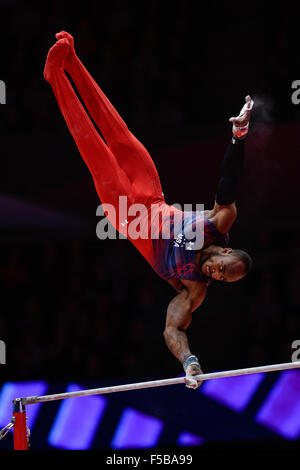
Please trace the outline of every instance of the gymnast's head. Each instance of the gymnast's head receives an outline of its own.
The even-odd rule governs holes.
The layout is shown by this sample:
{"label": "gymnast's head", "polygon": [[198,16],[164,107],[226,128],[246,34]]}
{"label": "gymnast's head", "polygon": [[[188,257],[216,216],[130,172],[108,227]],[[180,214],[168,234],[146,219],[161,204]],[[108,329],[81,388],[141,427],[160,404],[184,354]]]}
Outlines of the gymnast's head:
{"label": "gymnast's head", "polygon": [[217,280],[227,282],[234,282],[239,280],[246,276],[252,267],[252,261],[250,256],[244,251],[227,247],[215,246],[213,250],[204,258],[201,264],[201,270],[205,275]]}

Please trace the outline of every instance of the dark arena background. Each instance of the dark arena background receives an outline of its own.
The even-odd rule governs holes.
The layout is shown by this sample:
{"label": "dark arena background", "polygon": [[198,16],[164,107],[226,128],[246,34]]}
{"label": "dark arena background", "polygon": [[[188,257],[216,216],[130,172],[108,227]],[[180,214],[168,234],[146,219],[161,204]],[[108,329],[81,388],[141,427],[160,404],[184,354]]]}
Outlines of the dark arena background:
{"label": "dark arena background", "polygon": [[[13,398],[181,376],[184,369],[168,350],[163,335],[167,307],[176,291],[156,274],[139,252],[125,239],[99,240],[96,235],[98,198],[91,177],[68,130],[43,71],[48,50],[55,43],[55,33],[64,30],[74,35],[77,54],[135,135],[145,145],[157,166],[167,203],[197,204],[212,208],[224,152],[231,137],[230,117],[237,115],[248,93],[255,103],[246,144],[246,161],[237,201],[238,217],[230,233],[232,246],[247,250],[253,259],[253,269],[245,279],[233,284],[214,282],[204,302],[195,313],[187,335],[193,352],[197,355],[204,372],[218,371],[282,363],[300,359],[300,257],[299,180],[300,158],[300,106],[299,11],[274,3],[269,11],[264,4],[239,6],[236,2],[179,2],[89,1],[77,3],[58,1],[40,2],[0,1],[1,46],[0,79],[6,85],[1,104],[0,239],[0,336],[5,354],[0,365],[0,429],[10,422]],[[181,385],[38,404],[27,407],[31,449],[98,450],[108,455],[147,450],[152,453],[195,454],[217,449],[300,449],[300,371],[296,369],[268,374],[259,374],[208,381],[195,391]],[[13,432],[0,441],[0,449],[13,449]]]}

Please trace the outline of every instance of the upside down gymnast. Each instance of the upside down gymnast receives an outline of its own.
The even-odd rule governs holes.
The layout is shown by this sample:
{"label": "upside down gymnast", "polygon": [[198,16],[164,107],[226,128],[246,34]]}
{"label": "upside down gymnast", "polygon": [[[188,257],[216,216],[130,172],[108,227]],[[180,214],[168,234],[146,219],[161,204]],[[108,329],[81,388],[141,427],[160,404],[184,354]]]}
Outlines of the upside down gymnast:
{"label": "upside down gymnast", "polygon": [[[192,320],[192,314],[204,300],[209,285],[213,280],[233,282],[243,278],[251,268],[252,262],[248,254],[243,251],[230,248],[228,233],[237,216],[235,201],[239,178],[243,169],[245,140],[248,130],[253,101],[249,95],[245,99],[245,103],[239,115],[230,119],[233,134],[223,160],[221,177],[218,185],[213,209],[200,212],[190,212],[183,222],[191,228],[202,222],[204,241],[200,249],[188,249],[187,240],[182,234],[182,219],[176,217],[183,213],[173,206],[166,204],[156,168],[148,152],[129,130],[124,122],[76,55],[73,37],[68,33],[63,31],[56,34],[57,41],[48,53],[43,76],[51,85],[59,107],[81,155],[92,175],[96,190],[103,204],[110,204],[116,209],[117,217],[109,222],[132,242],[158,274],[175,288],[177,294],[168,305],[164,335],[167,346],[176,358],[182,363],[186,376],[186,386],[196,389],[202,383],[194,377],[202,372],[198,359],[190,351],[186,331]],[[169,238],[156,237],[145,237],[131,238],[125,228],[136,216],[126,215],[125,221],[119,220],[118,208],[121,196],[126,196],[129,204],[141,204],[146,208],[155,207],[157,212],[151,215],[151,228],[160,233],[162,225],[159,217],[170,222],[171,234]],[[71,85],[65,71],[69,74],[88,111],[103,135],[103,140],[97,131]],[[149,219],[148,211],[144,210],[139,220],[141,224]]]}

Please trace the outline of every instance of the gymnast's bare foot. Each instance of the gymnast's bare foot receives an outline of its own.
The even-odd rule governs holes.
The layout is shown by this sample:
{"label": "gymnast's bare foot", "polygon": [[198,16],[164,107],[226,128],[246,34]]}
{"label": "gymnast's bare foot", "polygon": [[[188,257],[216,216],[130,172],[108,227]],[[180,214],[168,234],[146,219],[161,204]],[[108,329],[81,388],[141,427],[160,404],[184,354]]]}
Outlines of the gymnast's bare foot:
{"label": "gymnast's bare foot", "polygon": [[63,70],[65,61],[69,51],[70,47],[68,40],[63,38],[56,42],[51,48],[48,53],[44,70],[44,78],[48,81],[50,81],[52,76],[58,69]]}

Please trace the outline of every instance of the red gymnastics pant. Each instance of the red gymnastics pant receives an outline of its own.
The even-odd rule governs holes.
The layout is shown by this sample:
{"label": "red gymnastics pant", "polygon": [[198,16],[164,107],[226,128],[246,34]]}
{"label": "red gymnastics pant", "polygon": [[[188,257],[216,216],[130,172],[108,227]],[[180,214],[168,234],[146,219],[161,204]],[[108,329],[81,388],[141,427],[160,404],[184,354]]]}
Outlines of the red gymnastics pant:
{"label": "red gymnastics pant", "polygon": [[[165,203],[159,178],[156,168],[149,154],[142,144],[135,138],[117,112],[78,58],[66,39],[60,39],[50,50],[48,54],[44,72],[45,79],[50,83],[60,109],[82,157],[91,172],[97,192],[103,204],[110,204],[115,207],[117,214],[115,228],[122,233],[122,227],[120,227],[118,210],[119,204],[119,196],[127,196],[128,206],[132,204],[142,204],[148,208],[152,203],[169,207]],[[151,264],[152,251],[150,239],[130,240]],[[64,70],[70,75],[90,115],[100,130],[105,140],[102,139],[75,93]]]}

